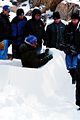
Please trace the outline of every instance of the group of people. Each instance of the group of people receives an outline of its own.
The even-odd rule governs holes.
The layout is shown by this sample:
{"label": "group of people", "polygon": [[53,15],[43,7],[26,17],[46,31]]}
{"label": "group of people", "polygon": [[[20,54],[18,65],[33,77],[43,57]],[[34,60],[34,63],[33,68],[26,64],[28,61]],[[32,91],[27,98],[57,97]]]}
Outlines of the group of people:
{"label": "group of people", "polygon": [[[46,31],[45,29],[45,25],[41,19],[41,11],[38,9],[34,9],[32,12],[32,18],[29,20],[28,21],[24,14],[24,10],[20,8],[16,10],[16,15],[12,20],[10,23],[9,19],[9,15],[10,9],[8,5],[4,5],[3,8],[2,12],[0,14],[0,59],[7,59],[8,57],[8,48],[11,43],[12,45],[12,57],[17,59],[21,59],[23,67],[27,67],[36,68],[40,67],[45,64],[54,57],[49,53],[49,48],[55,48],[64,51],[66,55],[65,59],[66,63],[66,66],[69,72],[72,77],[72,84],[75,84],[76,82],[76,106],[77,104],[80,108],[80,72],[80,27],[79,16],[77,13],[73,13],[71,17],[71,20],[68,25],[65,25],[61,20],[59,12],[53,12],[53,22],[47,26]],[[43,43],[46,47],[47,48],[44,53],[41,53],[42,45]]]}

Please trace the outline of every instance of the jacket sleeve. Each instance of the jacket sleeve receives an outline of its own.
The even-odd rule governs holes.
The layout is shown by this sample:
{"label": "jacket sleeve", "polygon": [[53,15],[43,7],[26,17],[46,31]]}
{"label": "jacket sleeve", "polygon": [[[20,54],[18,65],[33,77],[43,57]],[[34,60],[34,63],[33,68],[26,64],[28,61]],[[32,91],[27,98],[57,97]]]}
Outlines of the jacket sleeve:
{"label": "jacket sleeve", "polygon": [[23,30],[24,38],[28,36],[30,33],[30,29],[31,31],[29,22],[27,22],[24,27]]}
{"label": "jacket sleeve", "polygon": [[17,24],[13,23],[11,25],[12,33],[12,37],[17,37]]}
{"label": "jacket sleeve", "polygon": [[77,29],[75,37],[76,43],[76,47],[77,53],[79,53],[80,55],[80,31],[78,30]]}
{"label": "jacket sleeve", "polygon": [[0,20],[0,43],[4,38],[4,31],[3,33],[4,30],[3,23],[1,19]]}
{"label": "jacket sleeve", "polygon": [[50,37],[50,29],[48,25],[47,27],[45,35],[46,34],[45,40],[46,39],[44,42],[46,42],[44,44],[48,47],[49,47]]}

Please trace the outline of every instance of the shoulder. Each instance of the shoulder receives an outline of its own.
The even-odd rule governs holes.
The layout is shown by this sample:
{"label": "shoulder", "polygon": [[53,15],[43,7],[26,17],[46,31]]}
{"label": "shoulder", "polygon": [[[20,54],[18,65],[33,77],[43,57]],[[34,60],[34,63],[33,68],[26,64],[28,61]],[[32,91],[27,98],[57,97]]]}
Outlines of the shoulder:
{"label": "shoulder", "polygon": [[30,19],[26,22],[28,23],[33,22],[33,19]]}
{"label": "shoulder", "polygon": [[3,19],[1,13],[0,15],[0,23],[2,20]]}
{"label": "shoulder", "polygon": [[5,17],[1,12],[0,14],[0,20],[6,19],[5,18]]}
{"label": "shoulder", "polygon": [[24,17],[22,20],[18,20],[18,22],[27,22],[27,18],[24,16]]}
{"label": "shoulder", "polygon": [[27,19],[24,15],[24,20],[27,21]]}
{"label": "shoulder", "polygon": [[5,23],[7,22],[8,24],[9,20],[5,15],[1,13],[0,16],[0,24]]}
{"label": "shoulder", "polygon": [[11,22],[12,23],[17,23],[18,21],[18,20],[17,16],[13,18]]}
{"label": "shoulder", "polygon": [[35,22],[31,19],[29,19],[26,23],[27,27],[29,25],[33,25],[34,23]]}
{"label": "shoulder", "polygon": [[67,28],[71,27],[71,23],[69,23],[66,25],[66,29]]}
{"label": "shoulder", "polygon": [[55,26],[55,23],[53,22],[49,24],[48,23],[47,28],[51,28]]}

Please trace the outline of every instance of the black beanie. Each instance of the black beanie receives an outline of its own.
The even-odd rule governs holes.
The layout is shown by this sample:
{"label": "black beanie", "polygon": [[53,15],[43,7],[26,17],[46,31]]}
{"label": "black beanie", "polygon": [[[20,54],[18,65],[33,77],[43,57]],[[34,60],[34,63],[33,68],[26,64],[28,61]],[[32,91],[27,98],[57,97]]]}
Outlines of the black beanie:
{"label": "black beanie", "polygon": [[41,11],[38,9],[34,9],[32,12],[32,17],[33,19],[36,14],[40,14],[41,16]]}
{"label": "black beanie", "polygon": [[73,13],[71,16],[71,19],[79,19],[79,17],[77,13]]}
{"label": "black beanie", "polygon": [[17,9],[16,15],[19,16],[20,15],[24,15],[24,11],[21,7],[20,9]]}
{"label": "black beanie", "polygon": [[53,19],[60,19],[60,15],[58,11],[57,12],[53,12]]}

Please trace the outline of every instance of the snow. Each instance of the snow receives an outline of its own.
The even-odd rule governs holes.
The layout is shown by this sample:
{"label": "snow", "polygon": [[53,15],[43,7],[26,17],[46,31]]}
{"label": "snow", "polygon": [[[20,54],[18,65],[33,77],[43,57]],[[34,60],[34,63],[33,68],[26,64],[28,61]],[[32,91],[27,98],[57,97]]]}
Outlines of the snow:
{"label": "snow", "polygon": [[53,48],[53,50],[51,47],[50,51],[53,55],[53,59],[48,62],[47,64],[42,67],[37,69],[32,68],[23,68],[20,60],[13,59],[12,61],[10,60],[1,60],[0,63],[0,109],[0,119],[3,120],[49,120],[79,120],[80,118],[79,111],[77,111],[77,107],[78,108],[75,104],[75,85],[72,85],[71,81],[71,77],[66,68],[65,63],[65,56],[64,52]]}
{"label": "snow", "polygon": [[[65,53],[56,49],[52,48],[54,49],[50,49],[50,51],[53,55],[53,59],[48,62],[47,64],[42,67],[37,69],[25,68],[22,67],[21,60],[16,59],[10,60],[0,60],[0,120],[79,120],[80,118],[80,112],[78,111],[77,110],[78,106],[75,105],[75,85],[72,85],[71,81],[72,83],[71,77],[66,68],[65,61]],[[10,45],[8,52],[8,53],[12,53],[11,50],[12,49]],[[49,21],[48,19],[47,24],[50,24],[52,21],[53,20]]]}
{"label": "snow", "polygon": [[22,8],[23,9],[25,14],[30,10],[29,0],[26,1],[20,4],[18,8]]}
{"label": "snow", "polygon": [[75,4],[80,6],[80,0],[64,0],[64,4],[66,2],[71,3],[75,3]]}
{"label": "snow", "polygon": [[11,6],[13,6],[11,2],[7,0],[1,1],[3,0],[0,0],[0,6],[4,6],[5,4]]}

